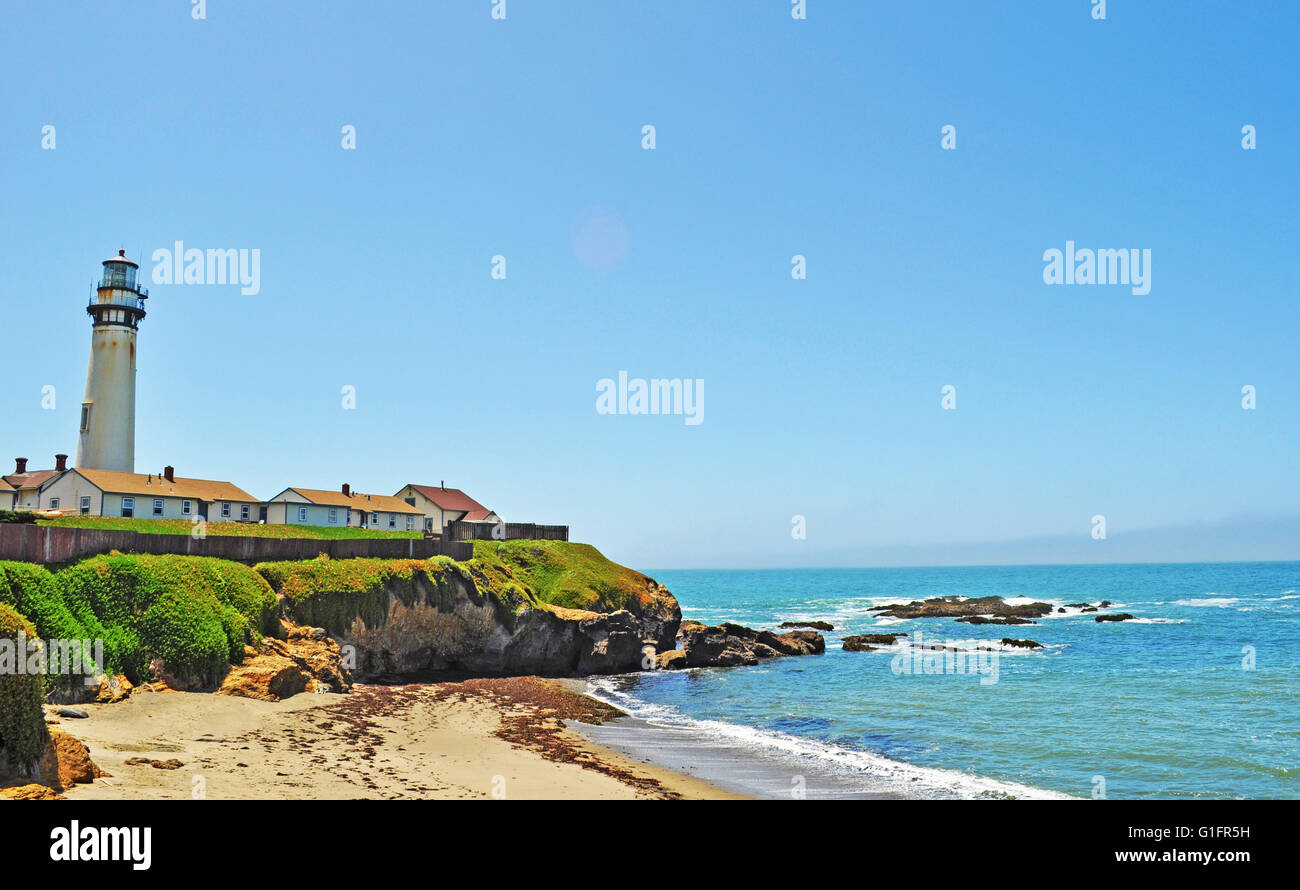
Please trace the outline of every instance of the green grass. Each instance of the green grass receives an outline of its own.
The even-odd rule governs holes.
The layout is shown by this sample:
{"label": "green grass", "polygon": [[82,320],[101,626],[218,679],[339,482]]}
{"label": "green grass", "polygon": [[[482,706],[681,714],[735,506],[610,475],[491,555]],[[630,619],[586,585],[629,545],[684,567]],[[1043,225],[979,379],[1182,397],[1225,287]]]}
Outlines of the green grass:
{"label": "green grass", "polygon": [[[350,527],[315,526],[290,524],[266,524],[208,521],[205,533],[210,536],[254,537],[286,539],[292,538],[330,540],[371,538],[388,539],[422,538],[422,532],[416,531],[374,530]],[[40,519],[37,525],[116,530],[129,530],[147,534],[176,534],[189,535],[194,527],[190,520],[81,516],[67,516],[53,519]]]}
{"label": "green grass", "polygon": [[447,590],[455,574],[472,583],[479,592],[492,597],[513,615],[526,606],[536,608],[556,607],[592,611],[610,611],[647,604],[646,577],[610,561],[590,545],[548,541],[479,542],[474,542],[474,559],[460,564],[444,556],[427,560],[362,558],[269,562],[254,566],[276,592],[284,596],[289,612],[300,622],[324,627],[334,634],[345,632],[358,617],[370,628],[386,620],[391,594],[408,605],[420,597],[423,584],[436,593]]}
{"label": "green grass", "polygon": [[529,590],[538,601],[565,608],[605,611],[649,605],[646,576],[611,561],[591,545],[556,541],[520,540],[506,542],[474,541],[474,558],[467,566],[478,564],[497,576],[508,576],[517,584]]}

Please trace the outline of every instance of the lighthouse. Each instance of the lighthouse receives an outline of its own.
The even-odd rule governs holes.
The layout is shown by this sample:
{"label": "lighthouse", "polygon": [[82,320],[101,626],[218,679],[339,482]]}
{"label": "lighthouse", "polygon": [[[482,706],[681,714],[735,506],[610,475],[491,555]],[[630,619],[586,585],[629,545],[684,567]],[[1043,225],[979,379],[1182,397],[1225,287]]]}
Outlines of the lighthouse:
{"label": "lighthouse", "polygon": [[134,472],[136,347],[138,325],[145,315],[146,289],[137,284],[138,265],[126,257],[123,249],[103,263],[103,275],[87,308],[92,321],[91,347],[84,399],[82,403],[76,464],[78,468]]}

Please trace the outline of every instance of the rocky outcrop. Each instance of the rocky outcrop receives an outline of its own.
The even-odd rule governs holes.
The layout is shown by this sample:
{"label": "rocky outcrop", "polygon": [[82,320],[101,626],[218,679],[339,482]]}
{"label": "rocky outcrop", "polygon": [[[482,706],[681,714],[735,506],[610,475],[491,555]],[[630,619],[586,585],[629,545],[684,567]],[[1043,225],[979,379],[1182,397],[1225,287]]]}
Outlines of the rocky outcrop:
{"label": "rocky outcrop", "polygon": [[680,649],[676,649],[665,652],[659,653],[656,660],[656,669],[663,670],[683,669],[687,667],[685,650]]}
{"label": "rocky outcrop", "polygon": [[954,596],[932,598],[901,604],[893,604],[874,607],[870,610],[892,617],[906,619],[944,617],[991,616],[1001,618],[1039,618],[1052,612],[1052,607],[1049,603],[1037,602],[1013,605],[1006,603],[1002,597],[994,596],[966,599]]}
{"label": "rocky outcrop", "polygon": [[345,692],[351,689],[349,674],[344,668],[341,648],[322,628],[302,627],[290,621],[282,621],[280,628],[281,639],[270,637],[264,638],[259,649],[245,647],[244,660],[231,668],[216,691],[220,694],[270,701],[278,701],[303,692]]}
{"label": "rocky outcrop", "polygon": [[1001,644],[1008,647],[1032,649],[1039,649],[1043,648],[1041,644],[1035,641],[1026,639],[1020,639],[1002,638]]}
{"label": "rocky outcrop", "polygon": [[683,661],[685,667],[754,665],[763,660],[777,657],[822,654],[825,649],[824,637],[813,631],[792,631],[782,634],[766,631],[758,631],[736,624],[726,623],[716,626],[708,626],[694,623],[683,629]]}
{"label": "rocky outcrop", "polygon": [[49,728],[50,740],[40,764],[40,778],[42,783],[57,791],[69,789],[75,784],[89,784],[99,777],[110,776],[90,759],[90,751],[84,743],[72,736],[56,728]]}
{"label": "rocky outcrop", "polygon": [[1036,622],[1023,618],[1013,616],[989,617],[978,615],[972,616],[965,616],[955,619],[959,622],[975,625],[1031,625],[1036,624]]}
{"label": "rocky outcrop", "polygon": [[39,783],[29,783],[27,784],[0,788],[0,799],[13,800],[61,800],[66,799],[62,794],[50,787]]}
{"label": "rocky outcrop", "polygon": [[847,636],[843,638],[842,645],[843,651],[853,652],[864,651],[871,651],[878,646],[891,645],[900,637],[906,637],[907,633],[878,633]]}
{"label": "rocky outcrop", "polygon": [[420,570],[381,594],[387,597],[384,610],[353,617],[345,627],[330,630],[333,639],[349,653],[352,676],[361,682],[439,672],[460,672],[478,675],[523,675],[564,676],[632,672],[655,667],[655,652],[672,650],[680,621],[680,607],[668,591],[649,579],[646,594],[634,607],[605,612],[513,601],[493,594],[494,579],[455,563],[435,572]]}
{"label": "rocky outcrop", "polygon": [[134,686],[124,674],[112,676],[101,674],[82,681],[78,676],[76,683],[58,685],[47,694],[46,700],[53,703],[66,704],[78,704],[90,702],[101,703],[116,703],[128,699],[134,690]]}
{"label": "rocky outcrop", "polygon": [[174,758],[165,761],[140,757],[131,757],[124,761],[125,765],[140,766],[148,766],[156,769],[165,770],[175,770],[184,766],[183,762]]}
{"label": "rocky outcrop", "polygon": [[104,675],[97,677],[94,685],[90,687],[94,694],[94,701],[98,703],[115,703],[123,701],[130,697],[134,688],[126,676],[121,674],[111,677]]}
{"label": "rocky outcrop", "polygon": [[1097,615],[1094,619],[1096,623],[1111,622],[1120,622],[1134,619],[1134,615],[1127,613],[1116,613],[1118,614]]}
{"label": "rocky outcrop", "polygon": [[804,622],[790,621],[780,623],[779,627],[793,629],[807,629],[830,632],[834,630],[833,624],[822,621],[808,621]]}

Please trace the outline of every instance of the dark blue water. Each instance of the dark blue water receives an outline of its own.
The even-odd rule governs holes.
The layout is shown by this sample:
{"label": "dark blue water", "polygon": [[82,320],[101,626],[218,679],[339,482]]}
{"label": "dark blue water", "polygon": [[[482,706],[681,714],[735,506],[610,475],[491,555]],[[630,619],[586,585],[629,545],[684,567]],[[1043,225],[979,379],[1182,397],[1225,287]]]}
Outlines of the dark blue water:
{"label": "dark blue water", "polygon": [[[1300,798],[1300,563],[653,572],[681,601],[685,618],[772,628],[781,621],[815,619],[834,623],[825,656],[779,659],[754,667],[667,672],[597,682],[595,692],[645,720],[723,739],[730,745],[854,775],[911,784],[916,793],[1023,794],[1028,789],[1107,798]],[[1098,624],[1092,614],[1073,610],[1018,627],[974,626],[948,619],[884,620],[868,610],[873,605],[946,595],[1022,597],[1054,604],[1113,601],[1103,612],[1129,612],[1137,621]],[[986,653],[982,673],[899,673],[914,661],[905,645],[872,654],[841,651],[843,635],[890,630],[962,647],[1014,637],[1034,639],[1047,648],[1033,653],[998,648],[995,657]]]}

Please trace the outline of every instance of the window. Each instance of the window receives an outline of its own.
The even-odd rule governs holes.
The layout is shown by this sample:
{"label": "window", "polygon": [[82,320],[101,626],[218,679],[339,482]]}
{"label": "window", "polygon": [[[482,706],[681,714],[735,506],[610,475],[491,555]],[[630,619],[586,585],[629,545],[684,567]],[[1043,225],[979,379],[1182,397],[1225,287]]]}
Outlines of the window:
{"label": "window", "polygon": [[88,431],[91,407],[89,404],[84,404],[82,408],[80,430],[83,432]]}
{"label": "window", "polygon": [[389,528],[396,528],[396,514],[390,514],[389,519]]}
{"label": "window", "polygon": [[121,516],[127,518],[133,517],[134,511],[134,497],[123,497],[121,503]]}
{"label": "window", "polygon": [[250,519],[250,505],[246,504],[242,504],[240,510],[240,519],[246,521]]}
{"label": "window", "polygon": [[414,517],[410,516],[407,516],[406,521],[406,529],[408,532],[414,530]]}
{"label": "window", "polygon": [[82,496],[80,499],[80,512],[83,516],[89,514],[90,510],[91,498],[88,496]]}
{"label": "window", "polygon": [[330,508],[328,511],[328,522],[331,524],[336,524],[337,520],[337,508]]}
{"label": "window", "polygon": [[188,499],[184,499],[182,502],[182,514],[189,516],[192,512],[192,502]]}
{"label": "window", "polygon": [[223,503],[221,510],[221,515],[227,518],[231,516],[231,505],[228,503]]}
{"label": "window", "polygon": [[307,515],[308,511],[306,506],[298,508],[298,520],[301,522],[307,522]]}
{"label": "window", "polygon": [[153,502],[153,516],[163,516],[164,504],[162,499],[155,499]]}
{"label": "window", "polygon": [[54,510],[58,510],[60,503],[60,498],[56,497],[51,497],[49,503],[49,509]]}

